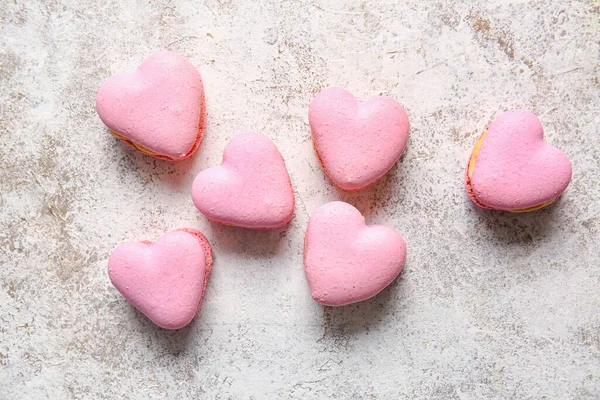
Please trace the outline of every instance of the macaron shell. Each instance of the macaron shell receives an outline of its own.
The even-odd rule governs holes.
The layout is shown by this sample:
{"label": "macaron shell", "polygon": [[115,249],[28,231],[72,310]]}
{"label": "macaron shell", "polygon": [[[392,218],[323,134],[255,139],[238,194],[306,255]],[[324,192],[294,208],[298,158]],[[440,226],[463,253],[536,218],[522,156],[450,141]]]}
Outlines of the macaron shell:
{"label": "macaron shell", "polygon": [[[200,244],[203,250],[204,254],[205,264],[205,268],[204,281],[202,289],[202,297],[203,299],[208,281],[213,264],[213,258],[212,249],[208,240],[200,231],[194,229],[186,228],[176,229],[175,233],[176,232],[185,232],[190,234],[196,237]],[[198,309],[200,308],[201,302],[198,305]]]}
{"label": "macaron shell", "polygon": [[571,180],[572,168],[567,156],[560,150],[544,143],[542,125],[535,115],[525,110],[514,110],[502,114],[489,126],[478,152],[474,154],[475,158],[470,161],[472,173],[467,172],[467,188],[470,195],[477,204],[487,208],[513,211],[532,210],[543,204],[550,204],[565,191]]}
{"label": "macaron shell", "polygon": [[105,125],[127,143],[141,151],[140,147],[149,150],[146,154],[159,158],[171,160],[179,160],[190,156],[197,148],[202,138],[205,121],[205,109],[203,83],[199,73],[190,62],[176,53],[162,51],[153,54],[144,60],[137,71],[132,74],[121,74],[111,77],[101,85],[96,98],[96,106],[98,114]]}
{"label": "macaron shell", "polygon": [[207,239],[198,231],[187,229],[167,233],[154,243],[148,242],[126,243],[116,248],[110,255],[108,271],[111,282],[128,301],[157,325],[167,329],[178,329],[190,323],[199,309],[210,271],[212,267],[212,254]]}
{"label": "macaron shell", "polygon": [[294,194],[290,178],[283,159],[275,144],[267,136],[257,133],[243,133],[235,136],[226,146],[223,157],[223,162],[220,166],[209,168],[199,173],[195,179],[192,188],[192,199],[198,210],[208,218],[219,223],[254,229],[272,229],[285,225],[292,218],[295,204]]}
{"label": "macaron shell", "polygon": [[304,262],[306,274],[313,298],[321,304],[331,306],[340,306],[365,300],[374,296],[391,283],[403,269],[406,258],[406,245],[401,235],[393,229],[383,226],[366,226],[364,218],[357,209],[347,203],[336,201],[324,205],[317,209],[310,218],[305,237]]}
{"label": "macaron shell", "polygon": [[403,106],[392,98],[383,96],[373,97],[361,103],[349,92],[339,88],[327,88],[320,92],[312,101],[309,111],[309,119],[313,141],[317,155],[327,175],[339,187],[346,190],[357,190],[369,185],[385,174],[397,161],[404,151],[408,138],[410,125],[407,114]]}

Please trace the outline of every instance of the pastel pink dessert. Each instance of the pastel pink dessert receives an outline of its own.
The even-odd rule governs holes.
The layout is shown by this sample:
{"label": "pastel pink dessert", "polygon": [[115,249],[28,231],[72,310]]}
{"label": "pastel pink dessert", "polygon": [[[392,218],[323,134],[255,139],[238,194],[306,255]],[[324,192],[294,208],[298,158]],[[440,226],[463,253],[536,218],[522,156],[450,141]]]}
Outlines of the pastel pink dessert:
{"label": "pastel pink dessert", "polygon": [[242,133],[235,136],[225,148],[222,165],[210,168],[199,173],[193,182],[192,191],[192,199],[198,210],[208,218],[219,223],[254,229],[271,229],[280,227],[288,223],[292,217],[295,203],[293,190],[290,178],[283,159],[277,148],[269,138],[259,133]]}
{"label": "pastel pink dessert", "polygon": [[211,247],[207,239],[199,231],[192,229],[180,229],[166,234],[154,243],[147,241],[120,245],[109,255],[108,272],[111,282],[129,302],[158,326],[168,329],[179,329],[190,323],[199,310],[213,262]]}
{"label": "pastel pink dessert", "polygon": [[159,51],[146,58],[135,73],[115,75],[104,82],[99,89],[96,98],[96,106],[99,117],[110,130],[112,134],[137,150],[156,158],[174,161],[184,159],[192,155],[197,149],[202,139],[205,123],[205,105],[203,85],[199,72],[188,60],[173,52]]}
{"label": "pastel pink dessert", "polygon": [[468,194],[474,203],[484,208],[517,212],[524,212],[536,210],[555,202],[566,189],[571,180],[572,174],[571,163],[563,152],[544,143],[543,138],[543,127],[535,115],[526,110],[515,110],[503,113],[491,123],[478,140],[472,153],[466,170],[466,186]]}
{"label": "pastel pink dessert", "polygon": [[350,92],[339,88],[328,88],[321,91],[311,103],[309,111],[309,120],[314,148],[325,172],[334,184],[345,190],[357,190],[367,186],[376,181],[389,171],[402,155],[407,143],[410,125],[407,114],[403,106],[392,98],[383,96],[373,97],[363,102],[358,101]]}
{"label": "pastel pink dessert", "polygon": [[317,209],[310,218],[305,237],[304,262],[308,282],[314,299],[321,304],[329,306],[340,306],[362,301],[373,297],[390,284],[399,274],[405,265],[406,255],[406,245],[401,235],[393,229],[383,226],[366,226],[364,218],[358,210],[349,204],[337,200],[326,204]]}

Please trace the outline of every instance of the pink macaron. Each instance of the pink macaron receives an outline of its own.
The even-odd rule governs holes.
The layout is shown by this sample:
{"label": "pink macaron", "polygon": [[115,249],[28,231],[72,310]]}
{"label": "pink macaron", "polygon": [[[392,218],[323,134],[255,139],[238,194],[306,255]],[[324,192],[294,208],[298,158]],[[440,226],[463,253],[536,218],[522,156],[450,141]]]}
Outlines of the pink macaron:
{"label": "pink macaron", "polygon": [[404,267],[406,258],[406,245],[401,235],[392,228],[377,225],[367,226],[364,218],[356,208],[344,202],[334,201],[319,207],[310,217],[305,237],[304,257],[305,269],[312,296],[318,303],[329,306],[340,306],[362,301],[371,298],[380,292],[396,278]]}
{"label": "pink macaron", "polygon": [[367,186],[376,181],[391,169],[401,156],[406,146],[409,134],[410,125],[406,111],[402,105],[392,98],[384,96],[377,96],[364,101],[358,101],[349,91],[338,88],[327,88],[318,93],[311,103],[309,111],[309,120],[314,148],[321,165],[332,182],[344,190],[357,190]]}
{"label": "pink macaron", "polygon": [[205,103],[202,79],[197,69],[185,58],[173,52],[161,51],[153,54],[144,60],[136,72],[132,74],[118,74],[105,81],[97,91],[96,106],[99,117],[108,128],[112,134],[137,150],[156,158],[174,161],[184,159],[192,155],[197,149],[202,139],[205,123]]}
{"label": "pink macaron", "polygon": [[572,172],[571,163],[565,154],[557,148],[545,144],[543,139],[544,129],[537,117],[527,110],[514,110],[503,113],[490,124],[478,140],[471,154],[465,176],[467,193],[474,203],[484,208],[517,212],[524,212],[536,210],[555,202],[566,189],[571,180]]}
{"label": "pink macaron", "polygon": [[154,243],[146,241],[121,244],[111,253],[108,263],[108,272],[111,282],[128,301],[157,325],[167,329],[179,329],[190,323],[199,310],[213,262],[212,252],[209,242],[203,234],[193,229],[181,229],[165,234]]}
{"label": "pink macaron", "polygon": [[283,159],[275,144],[266,136],[258,133],[241,133],[232,138],[225,149],[221,165],[201,171],[194,180],[192,188],[192,200],[199,211],[211,220],[223,224],[253,229],[272,229],[280,227],[288,223],[293,215],[295,203],[291,181]]}

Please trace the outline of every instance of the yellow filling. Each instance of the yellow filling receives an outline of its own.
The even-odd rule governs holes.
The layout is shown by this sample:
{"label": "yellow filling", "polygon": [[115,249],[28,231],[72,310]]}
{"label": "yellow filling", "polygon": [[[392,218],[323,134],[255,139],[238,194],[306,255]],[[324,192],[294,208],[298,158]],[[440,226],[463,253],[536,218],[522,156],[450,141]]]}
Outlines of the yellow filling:
{"label": "yellow filling", "polygon": [[[467,173],[470,181],[473,173],[477,157],[488,131],[486,129],[478,140],[473,150],[468,166],[468,169]],[[542,208],[555,202],[559,198],[557,197],[540,204],[531,207],[520,209],[510,210],[506,210],[514,213],[520,213],[534,211]]]}
{"label": "yellow filling", "polygon": [[468,166],[468,175],[469,179],[471,179],[473,171],[474,171],[475,163],[478,154],[480,150],[484,140],[487,134],[488,130],[486,129],[478,140],[473,150]]}
{"label": "yellow filling", "polygon": [[559,197],[552,199],[543,203],[527,208],[512,210],[508,210],[511,212],[516,213],[520,213],[534,211],[542,208],[555,202],[558,198]]}
{"label": "yellow filling", "polygon": [[160,154],[155,152],[154,152],[136,143],[135,142],[120,135],[111,130],[109,130],[112,135],[119,139],[130,143],[134,146],[140,151],[146,154],[152,156],[156,156]]}

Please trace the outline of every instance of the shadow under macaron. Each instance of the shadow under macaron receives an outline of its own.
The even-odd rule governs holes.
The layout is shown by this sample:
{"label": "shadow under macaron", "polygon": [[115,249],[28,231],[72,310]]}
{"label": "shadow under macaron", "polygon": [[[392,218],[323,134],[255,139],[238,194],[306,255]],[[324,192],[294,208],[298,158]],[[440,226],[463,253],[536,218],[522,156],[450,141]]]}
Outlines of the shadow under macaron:
{"label": "shadow under macaron", "polygon": [[183,353],[191,344],[193,335],[192,333],[199,318],[201,313],[201,309],[189,324],[179,329],[172,330],[163,328],[155,324],[140,311],[131,306],[132,310],[135,314],[134,323],[136,327],[132,328],[133,332],[137,331],[153,343],[160,347],[165,352],[171,355],[176,356]]}
{"label": "shadow under macaron", "polygon": [[209,220],[210,222],[210,228],[211,246],[218,248],[219,252],[243,254],[255,258],[268,258],[283,251],[283,243],[288,233],[290,222],[280,228],[270,229],[260,229],[258,230],[226,225]]}
{"label": "shadow under macaron", "polygon": [[402,178],[404,167],[404,153],[390,170],[378,180],[371,184],[361,189],[353,191],[347,191],[340,188],[330,181],[335,188],[337,195],[340,200],[350,204],[357,208],[366,219],[368,224],[370,224],[369,219],[380,208],[390,204],[390,200],[394,194],[398,192],[396,189],[401,183],[399,182]]}
{"label": "shadow under macaron", "polygon": [[173,161],[156,158],[137,150],[123,141],[118,139],[111,135],[110,130],[106,127],[105,132],[116,142],[113,148],[117,148],[121,158],[129,160],[134,163],[139,171],[147,176],[151,176],[158,179],[164,184],[174,189],[182,189],[187,186],[191,185],[193,178],[189,175],[189,171],[193,168],[196,158],[202,152],[202,143],[199,147],[193,154],[183,160]]}
{"label": "shadow under macaron", "polygon": [[338,342],[346,337],[363,331],[376,330],[380,324],[384,322],[389,315],[395,312],[395,307],[391,307],[397,303],[397,298],[402,296],[404,277],[404,268],[398,276],[385,288],[375,296],[366,300],[360,302],[337,307],[323,306],[323,323],[324,333],[319,342]]}
{"label": "shadow under macaron", "polygon": [[549,235],[552,229],[552,225],[560,214],[560,204],[562,201],[562,196],[555,202],[541,209],[533,211],[521,213],[516,213],[508,211],[494,210],[482,208],[473,203],[465,192],[465,197],[468,201],[469,211],[475,214],[476,219],[475,226],[478,230],[482,228],[493,234],[496,239],[502,243],[512,245],[526,245],[531,244]]}

